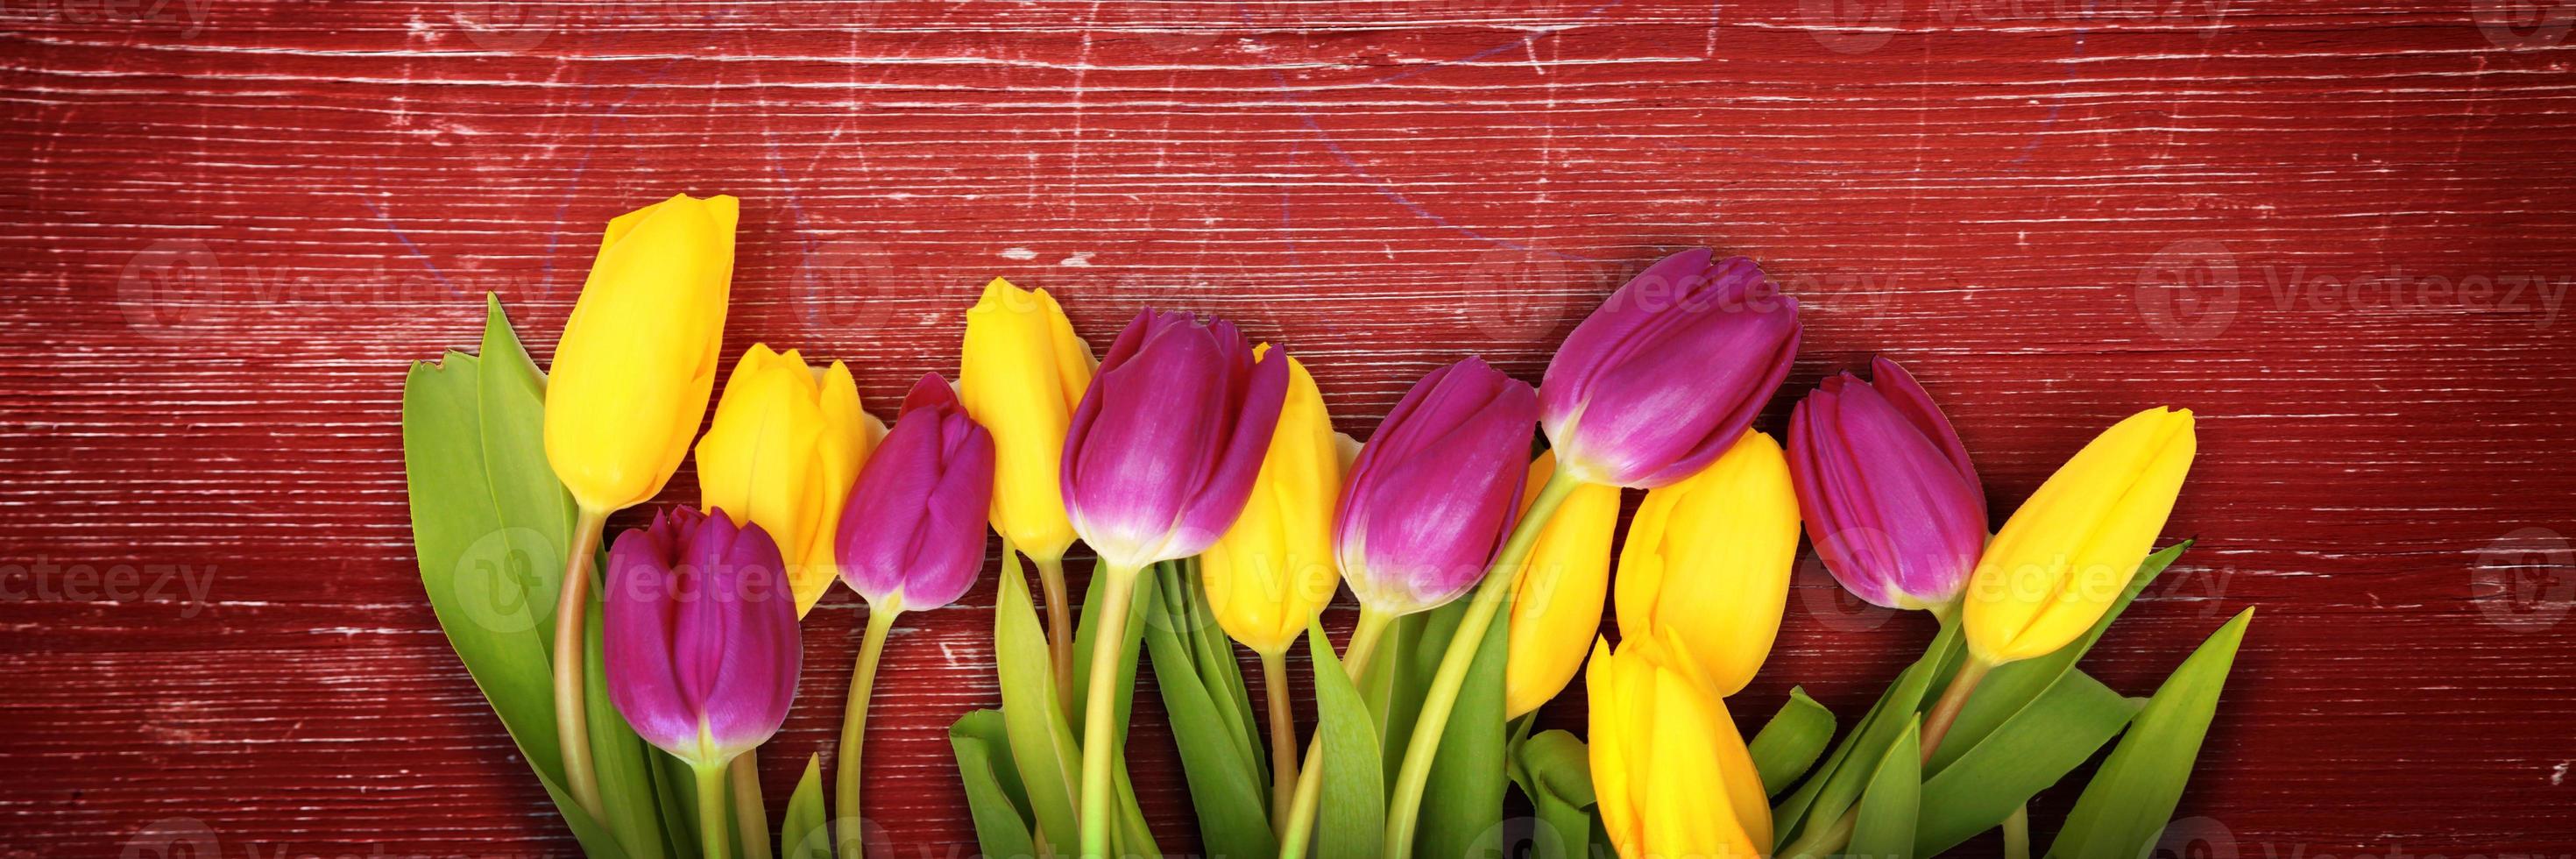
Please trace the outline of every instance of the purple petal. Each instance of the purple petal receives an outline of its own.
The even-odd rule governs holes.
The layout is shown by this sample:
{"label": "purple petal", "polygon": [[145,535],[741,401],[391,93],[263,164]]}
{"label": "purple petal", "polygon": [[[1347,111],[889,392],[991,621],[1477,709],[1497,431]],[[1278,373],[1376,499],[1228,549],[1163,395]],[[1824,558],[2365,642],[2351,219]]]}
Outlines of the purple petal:
{"label": "purple petal", "polygon": [[702,554],[714,563],[704,574],[699,594],[701,606],[689,613],[714,620],[699,629],[723,628],[725,636],[711,645],[712,652],[693,653],[680,664],[715,667],[703,706],[709,734],[720,751],[738,751],[756,746],[778,733],[787,714],[802,661],[797,641],[794,599],[777,545],[757,524],[750,524],[735,532],[721,555]]}
{"label": "purple petal", "polygon": [[1934,404],[1929,395],[1909,373],[1894,361],[1876,356],[1872,361],[1873,388],[1899,410],[1916,429],[1939,447],[1977,497],[1976,506],[1982,512],[1985,507],[1983,492],[1977,473],[1964,445],[1944,413]]}
{"label": "purple petal", "polygon": [[664,513],[647,529],[628,530],[616,539],[609,554],[601,629],[605,680],[612,702],[641,738],[661,749],[683,749],[696,740],[696,711],[682,695],[672,662],[673,604],[669,599],[674,584],[671,567],[674,549],[669,540],[679,517]]}
{"label": "purple petal", "polygon": [[[1169,552],[1180,558],[1201,553],[1233,525],[1246,503],[1278,423],[1289,379],[1287,362],[1276,350],[1251,364],[1249,380],[1231,424],[1225,428],[1226,437],[1221,455],[1212,471],[1197,489],[1182,516]],[[1240,348],[1239,335],[1228,342]]]}

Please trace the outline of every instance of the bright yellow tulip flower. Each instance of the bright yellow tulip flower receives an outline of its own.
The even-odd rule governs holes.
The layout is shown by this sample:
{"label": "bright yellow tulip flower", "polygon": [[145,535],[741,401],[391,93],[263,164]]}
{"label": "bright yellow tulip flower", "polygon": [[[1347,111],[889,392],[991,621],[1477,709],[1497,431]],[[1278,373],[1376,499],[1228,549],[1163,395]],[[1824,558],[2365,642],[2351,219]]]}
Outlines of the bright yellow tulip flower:
{"label": "bright yellow tulip flower", "polygon": [[2159,407],[2130,416],[2102,433],[2071,458],[2015,512],[1985,550],[1969,582],[1964,610],[1965,635],[1974,657],[1995,665],[2056,652],[2092,626],[2126,587],[2167,520],[2197,450],[2193,413]]}
{"label": "bright yellow tulip flower", "polygon": [[1044,290],[1029,291],[998,278],[989,282],[978,302],[968,311],[958,385],[960,398],[972,418],[991,432],[996,448],[996,482],[990,514],[995,531],[1035,560],[1059,559],[1075,539],[1060,493],[1060,461],[1071,416],[1086,389],[1097,363],[1088,344],[1076,335],[1058,303]]}
{"label": "bright yellow tulip flower", "polygon": [[[1599,628],[1608,587],[1612,545],[1621,500],[1618,487],[1585,483],[1572,491],[1540,533],[1524,565],[1510,609],[1506,682],[1507,717],[1518,718],[1554,698],[1577,673]],[[1524,486],[1523,513],[1554,472],[1554,452],[1543,452],[1530,466]]]}
{"label": "bright yellow tulip flower", "polygon": [[607,515],[656,496],[679,465],[705,413],[713,385],[729,297],[739,203],[728,195],[699,200],[682,194],[610,220],[591,270],[555,350],[546,393],[543,442],[549,465],[579,506],[557,609],[553,681],[559,744],[566,771],[566,788],[577,804],[597,818],[604,808],[588,745],[582,651],[592,566]]}
{"label": "bright yellow tulip flower", "polygon": [[1673,859],[1677,857],[1733,857],[1756,859],[1771,845],[1772,829],[1768,799],[1746,745],[1722,701],[1670,638],[1662,641],[1631,639],[1614,652],[1604,639],[1594,644],[1587,674],[1590,714],[1589,758],[1593,784],[1605,828],[1618,854],[1625,859]]}
{"label": "bright yellow tulip flower", "polygon": [[1340,582],[1332,543],[1335,507],[1342,482],[1341,445],[1314,380],[1293,355],[1289,360],[1290,382],[1277,425],[1245,508],[1229,530],[1201,555],[1201,571],[1214,617],[1226,633],[1258,654],[1279,655],[1304,635],[1308,625],[1336,591]]}
{"label": "bright yellow tulip flower", "polygon": [[864,412],[849,368],[837,360],[826,369],[810,368],[795,349],[779,355],[764,344],[754,344],[736,365],[718,400],[712,425],[695,448],[702,506],[760,525],[779,545],[800,616],[812,609],[836,576],[833,536],[861,466],[885,431],[884,423]]}
{"label": "bright yellow tulip flower", "polygon": [[1783,449],[1767,434],[1749,431],[1708,467],[1680,482],[1650,490],[1631,523],[1619,560],[1614,607],[1623,639],[1672,639],[1709,679],[1720,697],[1740,692],[1765,661],[1781,621],[1800,531],[1799,514]]}
{"label": "bright yellow tulip flower", "polygon": [[646,501],[659,492],[688,452],[712,390],[728,302],[738,205],[730,195],[699,199],[680,195],[611,220],[597,257],[552,359],[546,402],[544,440],[549,463],[584,511],[601,515]]}

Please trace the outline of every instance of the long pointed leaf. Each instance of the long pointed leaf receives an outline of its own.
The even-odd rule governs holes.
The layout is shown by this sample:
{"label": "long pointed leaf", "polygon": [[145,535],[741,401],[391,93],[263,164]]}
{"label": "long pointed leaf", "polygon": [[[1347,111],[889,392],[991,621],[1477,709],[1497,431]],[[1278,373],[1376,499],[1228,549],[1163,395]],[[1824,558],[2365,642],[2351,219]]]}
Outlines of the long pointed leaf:
{"label": "long pointed leaf", "polygon": [[2063,859],[2142,856],[2157,840],[2176,809],[2254,609],[2247,608],[2212,635],[2160,686],[2079,798],[2046,855]]}
{"label": "long pointed leaf", "polygon": [[[997,766],[992,757],[1009,753],[1004,713],[993,710],[971,710],[952,726],[949,734],[982,854],[993,857],[1037,856],[1023,797],[1016,800],[1005,786],[1005,777],[1014,779],[1007,761]],[[788,859],[810,859],[792,856]]]}
{"label": "long pointed leaf", "polygon": [[831,859],[833,848],[820,773],[818,756],[809,754],[808,762],[788,800],[778,834],[778,843],[782,859]]}
{"label": "long pointed leaf", "polygon": [[1935,856],[1997,825],[2035,795],[2058,782],[2119,732],[2136,712],[2138,705],[2080,671],[2069,671],[2045,693],[1949,766],[1925,781],[1921,819],[1917,829],[1916,856]]}
{"label": "long pointed leaf", "polygon": [[1833,714],[1799,688],[1792,688],[1790,697],[1757,734],[1748,748],[1768,794],[1776,796],[1812,768],[1834,736],[1836,725]]}
{"label": "long pointed leaf", "polygon": [[1498,620],[1488,626],[1438,744],[1431,773],[1423,795],[1415,852],[1424,857],[1482,856],[1501,847],[1502,806],[1507,786],[1504,670],[1508,646],[1507,623]]}
{"label": "long pointed leaf", "polygon": [[[1144,637],[1199,826],[1203,844],[1212,856],[1274,856],[1278,848],[1270,829],[1264,785],[1267,773],[1245,754],[1219,711],[1232,706],[1209,691],[1183,638],[1188,619],[1167,611],[1160,622],[1146,624]],[[1190,609],[1184,595],[1182,604],[1174,607],[1184,614]]]}
{"label": "long pointed leaf", "polygon": [[1850,856],[1877,859],[1910,859],[1913,854],[1922,786],[1920,778],[1919,722],[1909,718],[1902,733],[1888,746],[1860,801],[1854,831],[1846,853]]}
{"label": "long pointed leaf", "polygon": [[1382,757],[1377,730],[1359,689],[1353,685],[1319,623],[1310,623],[1306,642],[1314,668],[1318,715],[1317,742],[1321,759],[1316,768],[1321,780],[1313,855],[1319,859],[1374,859],[1382,848],[1385,798]]}
{"label": "long pointed leaf", "polygon": [[1043,838],[1056,849],[1069,849],[1078,844],[1079,750],[1057,695],[1045,634],[1039,622],[1023,576],[1017,573],[1014,559],[1000,578],[995,613],[995,650],[1010,757],[1026,790],[1030,808]]}

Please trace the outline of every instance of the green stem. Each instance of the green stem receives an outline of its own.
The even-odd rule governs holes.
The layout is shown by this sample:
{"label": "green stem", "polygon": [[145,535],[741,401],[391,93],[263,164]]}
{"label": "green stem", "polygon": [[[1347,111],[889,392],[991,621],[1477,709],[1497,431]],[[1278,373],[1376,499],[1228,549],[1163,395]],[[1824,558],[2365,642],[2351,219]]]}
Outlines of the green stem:
{"label": "green stem", "polygon": [[693,767],[696,777],[696,794],[703,859],[727,859],[729,846],[725,791],[728,765],[719,763]]}
{"label": "green stem", "polygon": [[748,857],[767,857],[772,855],[767,815],[759,782],[756,750],[746,750],[729,765],[735,818],[739,821],[739,832],[744,854]]}
{"label": "green stem", "polygon": [[1138,569],[1109,566],[1101,572],[1108,577],[1102,588],[1103,604],[1099,607],[1096,621],[1101,627],[1094,640],[1086,701],[1082,755],[1079,825],[1080,833],[1080,856],[1084,859],[1107,859],[1115,821],[1113,817],[1112,773],[1117,742],[1115,716],[1118,670]]}
{"label": "green stem", "polygon": [[1273,827],[1283,828],[1289,823],[1291,806],[1298,783],[1297,751],[1292,709],[1290,705],[1288,673],[1283,652],[1259,653],[1263,676],[1270,743],[1273,781],[1271,795]]}
{"label": "green stem", "polygon": [[586,617],[591,598],[592,568],[604,531],[606,512],[582,508],[579,512],[559,589],[553,656],[553,692],[560,753],[568,793],[594,821],[606,827],[602,796],[589,742],[585,691]]}
{"label": "green stem", "polygon": [[1959,669],[1932,710],[1927,714],[1921,735],[1921,760],[1928,763],[1933,757],[1943,738],[1955,722],[1972,693],[1995,665],[1972,655]]}
{"label": "green stem", "polygon": [[[1311,839],[1320,804],[1322,744],[1319,725],[1318,736],[1311,740],[1302,771],[1296,783],[1293,801],[1285,824],[1280,827],[1277,834],[1281,845],[1280,859],[1302,859]],[[1395,618],[1364,606],[1343,657],[1344,672],[1356,685],[1366,679],[1378,643]]]}
{"label": "green stem", "polygon": [[1499,610],[1517,588],[1519,574],[1529,551],[1561,503],[1581,484],[1561,468],[1552,473],[1493,560],[1447,648],[1422,705],[1391,796],[1382,854],[1387,859],[1410,859],[1423,795],[1438,745],[1474,657]]}
{"label": "green stem", "polygon": [[836,853],[842,859],[860,859],[864,841],[863,810],[861,802],[861,762],[869,703],[882,652],[893,623],[903,609],[891,604],[884,607],[871,607],[861,649],[855,664],[847,698],[835,772]]}
{"label": "green stem", "polygon": [[2004,846],[2007,859],[2030,859],[2030,836],[2027,803],[2017,807],[2002,823]]}
{"label": "green stem", "polygon": [[1038,572],[1048,618],[1049,651],[1059,700],[1068,703],[1074,700],[1074,632],[1061,555],[1054,557],[1031,557]]}

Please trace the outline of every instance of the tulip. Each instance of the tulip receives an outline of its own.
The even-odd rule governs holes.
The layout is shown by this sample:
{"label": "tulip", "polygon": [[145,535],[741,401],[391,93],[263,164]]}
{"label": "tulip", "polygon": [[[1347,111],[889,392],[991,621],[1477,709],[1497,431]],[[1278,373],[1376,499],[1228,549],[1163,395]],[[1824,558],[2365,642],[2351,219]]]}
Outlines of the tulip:
{"label": "tulip", "polygon": [[794,601],[778,546],[756,523],[739,525],[722,510],[704,516],[684,508],[657,516],[651,528],[623,533],[610,551],[608,589],[602,608],[602,658],[611,701],[639,737],[695,769],[704,856],[723,857],[727,849],[724,775],[731,762],[778,733],[790,708],[801,661]]}
{"label": "tulip", "polygon": [[1397,404],[1362,451],[1342,492],[1336,531],[1336,548],[1345,578],[1366,610],[1389,618],[1437,608],[1461,596],[1481,578],[1515,520],[1523,488],[1528,447],[1537,414],[1537,398],[1528,385],[1505,375],[1478,359],[1469,358],[1426,374]]}
{"label": "tulip", "polygon": [[578,512],[556,612],[553,670],[556,721],[568,792],[595,820],[604,812],[591,759],[583,680],[584,626],[591,598],[591,566],[608,515],[657,495],[682,460],[706,410],[714,379],[729,293],[738,205],[730,195],[699,199],[679,195],[613,219],[553,356],[546,396],[544,446],[550,467],[576,501]]}
{"label": "tulip", "polygon": [[1624,639],[1672,641],[1675,659],[1689,660],[1722,698],[1742,690],[1765,661],[1781,621],[1799,537],[1798,508],[1781,448],[1766,434],[1747,431],[1724,455],[1684,481],[1650,491],[1632,521],[1620,556],[1615,595],[1616,617]]}
{"label": "tulip", "polygon": [[1258,357],[1229,322],[1200,323],[1186,312],[1141,312],[1112,344],[1071,419],[1063,452],[1060,487],[1074,532],[1095,550],[1103,564],[1101,627],[1086,694],[1080,822],[1082,856],[1106,855],[1110,828],[1110,756],[1116,744],[1111,708],[1135,580],[1146,565],[1199,554],[1228,529],[1246,504],[1282,410],[1289,374],[1281,355]]}
{"label": "tulip", "polygon": [[1739,256],[1711,265],[1711,251],[1699,247],[1665,257],[1624,285],[1565,339],[1539,386],[1544,428],[1565,469],[1582,482],[1648,488],[1677,482],[1698,472],[1734,444],[1786,375],[1800,338],[1796,300],[1781,296],[1751,260]]}
{"label": "tulip", "polygon": [[862,410],[852,375],[844,363],[835,361],[826,370],[812,370],[794,349],[780,355],[757,343],[738,362],[718,399],[712,424],[695,449],[702,508],[731,510],[759,525],[780,543],[800,617],[810,612],[835,577],[834,531],[863,462],[885,431],[882,423]]}
{"label": "tulip", "polygon": [[1987,521],[1983,494],[1974,468],[1950,423],[1919,385],[1896,363],[1880,358],[1871,362],[1875,381],[1865,383],[1847,372],[1826,380],[1794,409],[1788,436],[1789,462],[1803,519],[1823,564],[1847,590],[1872,604],[1888,608],[1948,610],[1984,548]]}
{"label": "tulip", "polygon": [[1603,826],[1622,859],[1671,859],[1675,857],[1760,857],[1772,842],[1770,811],[1760,775],[1720,696],[1692,671],[1693,660],[1677,656],[1660,641],[1630,639],[1614,652],[1605,640],[1594,643],[1587,679],[1590,708],[1589,756],[1593,785]]}
{"label": "tulip", "polygon": [[959,396],[971,416],[992,433],[996,452],[996,481],[990,513],[992,528],[1004,538],[1007,548],[1027,553],[1039,572],[1049,618],[1050,653],[1061,699],[1071,700],[1073,641],[1061,556],[1075,539],[1058,483],[1067,430],[1096,365],[1089,346],[1074,331],[1058,303],[1043,290],[1028,292],[998,277],[987,284],[977,304],[968,311],[958,379]]}
{"label": "tulip", "polygon": [[1972,575],[1964,611],[1964,632],[1973,657],[2001,664],[2054,652],[2091,627],[2125,588],[2169,516],[2197,448],[2192,412],[2159,408],[2136,413],[2099,435],[2057,471],[2011,517],[1984,552]]}
{"label": "tulip", "polygon": [[[1314,379],[1294,356],[1287,356],[1289,381],[1277,425],[1245,506],[1233,525],[1200,556],[1201,574],[1215,620],[1227,634],[1259,655],[1262,666],[1272,747],[1274,820],[1285,821],[1297,780],[1295,732],[1289,708],[1285,655],[1336,590],[1339,580],[1332,553],[1332,522],[1342,474],[1339,442]],[[1267,355],[1269,345],[1256,346],[1255,355]]]}
{"label": "tulip", "polygon": [[[1618,488],[1588,483],[1576,489],[1543,526],[1524,566],[1510,609],[1505,689],[1507,718],[1519,718],[1555,697],[1578,672],[1600,625],[1608,587],[1613,536],[1621,506]],[[1525,510],[1554,473],[1554,452],[1542,453],[1529,467],[1523,504]]]}
{"label": "tulip", "polygon": [[926,374],[908,394],[894,427],[852,489],[836,535],[841,577],[870,604],[869,618],[848,695],[836,774],[836,811],[844,824],[837,833],[840,856],[856,857],[861,846],[860,765],[865,723],[874,679],[893,622],[901,612],[942,607],[962,596],[983,566],[985,515],[994,492],[995,446],[987,430],[971,419],[946,380]]}

